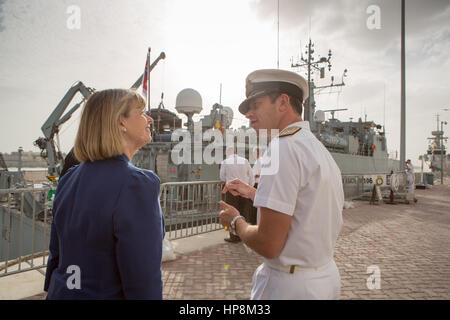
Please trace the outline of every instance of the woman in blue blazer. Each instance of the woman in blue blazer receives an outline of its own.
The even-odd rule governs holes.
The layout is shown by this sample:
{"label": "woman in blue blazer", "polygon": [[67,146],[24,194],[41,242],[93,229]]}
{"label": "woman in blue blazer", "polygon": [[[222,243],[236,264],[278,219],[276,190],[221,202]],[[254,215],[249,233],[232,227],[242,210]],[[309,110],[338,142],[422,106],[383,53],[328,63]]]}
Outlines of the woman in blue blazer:
{"label": "woman in blue blazer", "polygon": [[119,89],[111,89],[94,93],[87,101],[82,114],[74,148],[74,155],[82,164],[72,168],[60,179],[53,204],[53,220],[51,228],[50,253],[46,274],[44,290],[48,291],[47,299],[162,299],[162,280],[161,273],[162,243],[165,233],[164,222],[159,201],[160,180],[153,172],[134,167],[130,161],[136,151],[151,140],[150,124],[154,121],[145,113],[145,99],[133,90]]}

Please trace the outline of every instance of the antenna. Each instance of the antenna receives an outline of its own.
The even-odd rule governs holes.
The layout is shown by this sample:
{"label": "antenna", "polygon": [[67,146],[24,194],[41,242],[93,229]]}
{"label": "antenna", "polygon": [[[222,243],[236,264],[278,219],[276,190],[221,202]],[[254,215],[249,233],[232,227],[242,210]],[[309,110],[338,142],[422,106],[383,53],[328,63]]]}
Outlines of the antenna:
{"label": "antenna", "polygon": [[311,16],[309,16],[309,39],[311,39]]}
{"label": "antenna", "polygon": [[385,132],[385,118],[386,102],[386,85],[384,81],[384,102],[383,117],[383,132]]}
{"label": "antenna", "polygon": [[[301,40],[300,41],[300,46],[301,60],[304,60],[303,55],[303,50]],[[298,58],[297,60],[299,60]]]}
{"label": "antenna", "polygon": [[[332,77],[332,81],[330,85],[322,86],[316,86],[314,83],[314,72],[320,72],[320,78],[325,78],[325,67],[322,67],[322,64],[328,64],[328,71],[332,70],[331,69],[331,60],[332,54],[330,49],[326,58],[325,56],[315,59],[314,55],[315,49],[310,37],[309,41],[306,46],[305,57],[303,55],[303,51],[301,51],[301,61],[298,63],[292,63],[291,68],[304,67],[306,70],[307,82],[309,86],[309,97],[306,101],[304,108],[304,121],[310,121],[311,127],[314,131],[315,127],[314,128],[315,124],[313,120],[313,116],[315,107],[314,98],[315,93],[326,88],[340,87],[345,85],[344,81],[344,77],[346,77],[347,69],[345,69],[343,74],[341,83],[335,84],[334,81],[334,77]],[[311,22],[311,16],[310,18],[310,24]]]}
{"label": "antenna", "polygon": [[277,23],[278,27],[277,34],[277,69],[279,69],[279,24],[280,20],[279,9],[279,0],[278,0],[277,5],[278,22]]}
{"label": "antenna", "polygon": [[324,110],[321,111],[325,112],[329,112],[331,113],[331,117],[333,117],[329,120],[335,120],[336,118],[334,117],[335,113],[335,112],[340,111],[345,111],[349,109],[345,108],[341,108],[340,109],[336,109]]}
{"label": "antenna", "polygon": [[220,83],[220,89],[219,100],[219,104],[221,104],[222,90],[222,83]]}

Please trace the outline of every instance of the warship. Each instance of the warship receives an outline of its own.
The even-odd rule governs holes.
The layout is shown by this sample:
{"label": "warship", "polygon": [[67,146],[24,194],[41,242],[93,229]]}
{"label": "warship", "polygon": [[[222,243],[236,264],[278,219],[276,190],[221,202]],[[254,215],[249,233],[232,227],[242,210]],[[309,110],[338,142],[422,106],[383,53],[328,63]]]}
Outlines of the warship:
{"label": "warship", "polygon": [[[321,64],[328,64],[328,69],[331,70],[331,49],[327,58],[313,59],[314,46],[310,40],[306,50],[307,58],[301,58],[301,63],[291,64],[292,68],[305,68],[310,90],[309,96],[304,105],[304,120],[309,121],[311,130],[330,152],[341,170],[342,176],[362,176],[368,186],[375,183],[376,179],[383,180],[382,185],[386,183],[386,176],[393,172],[401,171],[400,162],[389,157],[385,132],[382,126],[370,121],[360,119],[356,121],[341,121],[335,117],[335,113],[347,109],[329,109],[321,110],[316,107],[315,93],[326,88],[345,86],[344,79],[348,70],[345,70],[340,83],[333,83],[335,78],[331,77],[331,84],[327,86],[316,86],[313,79],[314,72],[318,70],[322,79],[326,73]],[[162,99],[158,108],[151,109],[150,114],[154,121],[154,131],[153,141],[141,149],[132,160],[137,166],[156,171],[163,182],[199,181],[218,180],[219,176],[218,164],[207,164],[203,163],[178,165],[173,162],[170,156],[172,148],[179,142],[172,138],[173,131],[182,128],[181,119],[177,114],[165,109]],[[192,134],[194,125],[192,115],[202,111],[201,96],[194,90],[189,88],[182,91],[177,96],[175,109],[180,113],[185,114],[189,120],[185,125]],[[233,118],[233,109],[217,103],[212,106],[210,114],[202,118],[197,124],[202,127],[202,132],[211,128],[222,129],[229,129]],[[245,146],[245,157],[250,158],[249,145]],[[345,179],[344,184],[351,184],[354,179]],[[325,113],[331,113],[331,119],[325,120]],[[202,141],[203,150],[210,141]]]}
{"label": "warship", "polygon": [[444,142],[447,142],[448,138],[444,136],[443,126],[448,122],[439,120],[439,114],[436,115],[437,125],[436,130],[431,132],[432,137],[428,138],[429,142],[427,152],[421,157],[427,164],[429,168],[434,175],[442,175],[443,176],[446,171],[447,176],[449,173],[448,169],[450,164],[450,155],[446,154],[446,150]]}
{"label": "warship", "polygon": [[[340,83],[336,83],[331,76],[331,85],[316,86],[314,80],[315,73],[320,73],[320,78],[325,78],[325,64],[331,71],[331,49],[326,57],[314,58],[314,45],[310,39],[306,49],[306,59],[302,56],[299,63],[292,63],[291,67],[297,70],[305,68],[309,87],[309,98],[305,101],[303,118],[310,123],[311,130],[330,152],[344,175],[365,175],[368,182],[375,180],[371,176],[401,171],[400,162],[389,157],[384,127],[366,119],[355,121],[340,121],[334,114],[347,109],[320,109],[316,106],[315,95],[324,89],[345,86],[344,79],[348,74],[345,69]],[[192,116],[202,111],[202,98],[195,89],[188,88],[183,90],[177,95],[175,108],[178,113],[173,112],[164,107],[163,95],[157,108],[150,108],[149,113],[154,120],[152,127],[152,141],[137,152],[132,161],[136,166],[155,171],[160,177],[162,182],[206,181],[219,180],[219,164],[195,163],[175,164],[171,158],[172,150],[180,141],[173,135],[174,131],[185,130],[193,134],[193,128],[200,127],[202,132],[213,129],[230,131],[233,118],[233,109],[216,102],[211,108],[210,114],[205,116],[199,121],[194,123]],[[58,133],[60,128],[96,89],[86,87],[80,80],[69,89],[41,128],[44,136],[34,142],[41,150],[41,156],[48,162],[48,177],[55,187],[64,164],[64,157],[58,146]],[[68,112],[63,114],[77,93],[82,94],[82,100],[74,105]],[[148,69],[149,73],[161,59],[165,59],[165,53],[163,51]],[[143,73],[130,88],[138,89],[143,83]],[[180,114],[186,115],[188,120],[183,127]],[[200,144],[194,144],[196,139],[192,139],[192,153]],[[202,150],[207,147],[210,141],[201,141]],[[245,155],[250,157],[248,142],[246,142]],[[329,120],[324,119],[327,113],[332,114]]]}
{"label": "warship", "polygon": [[[332,53],[330,49],[327,57],[315,58],[313,55],[315,51],[314,45],[310,39],[305,51],[306,57],[302,53],[299,63],[291,63],[291,68],[306,69],[306,74],[309,87],[309,96],[304,105],[304,120],[309,121],[311,130],[330,152],[344,175],[350,175],[355,174],[369,176],[384,174],[401,170],[399,161],[391,159],[388,152],[384,127],[372,121],[362,120],[362,118],[355,122],[351,121],[341,121],[335,118],[335,112],[347,110],[346,108],[321,110],[316,107],[315,95],[324,89],[345,86],[344,79],[347,75],[347,69],[344,70],[340,83],[335,83],[335,78],[331,76],[331,84],[323,86],[316,86],[313,78],[315,73],[320,73],[320,78],[324,79],[326,66],[331,72],[331,61]],[[328,111],[332,118],[325,122],[325,115]],[[366,178],[369,182],[371,178]]]}
{"label": "warship", "polygon": [[[157,108],[149,108],[148,112],[154,120],[152,126],[152,141],[139,150],[131,160],[137,167],[152,170],[160,177],[162,183],[161,202],[175,204],[163,208],[166,219],[166,230],[170,230],[171,226],[183,227],[211,223],[211,211],[216,215],[217,203],[220,199],[219,169],[220,161],[208,162],[203,159],[179,164],[174,157],[174,149],[181,143],[190,144],[191,159],[196,159],[196,152],[202,154],[214,143],[213,135],[207,136],[206,132],[230,132],[238,134],[251,128],[245,126],[238,129],[232,129],[233,109],[218,102],[211,106],[210,113],[195,123],[192,117],[202,111],[202,99],[199,93],[191,88],[187,88],[178,93],[175,108],[177,113],[169,110],[164,106],[163,95]],[[310,39],[306,52],[307,58],[302,57],[300,63],[292,64],[292,68],[306,68],[309,87],[309,97],[304,105],[304,120],[309,121],[311,130],[330,152],[341,170],[346,199],[355,198],[365,191],[371,190],[374,185],[399,187],[403,182],[395,178],[395,173],[401,171],[399,162],[389,158],[385,133],[383,128],[372,121],[339,121],[334,114],[344,109],[318,109],[314,98],[316,93],[325,88],[344,86],[345,69],[341,82],[336,84],[332,76],[330,86],[315,86],[313,76],[314,72],[319,72],[322,79],[325,73],[324,63],[331,69],[331,50],[327,58],[313,59],[313,45]],[[48,163],[48,181],[43,189],[23,189],[30,187],[20,182],[20,175],[4,170],[0,170],[0,227],[8,234],[0,247],[0,261],[20,256],[20,252],[25,253],[34,252],[34,245],[41,247],[45,250],[49,236],[52,198],[64,165],[64,158],[59,146],[58,132],[63,124],[68,121],[74,112],[79,109],[95,90],[78,81],[68,90],[41,128],[44,136],[34,142],[41,150],[41,155]],[[242,149],[248,159],[252,156],[252,140],[247,136],[242,143]],[[160,56],[148,67],[147,72],[151,71],[161,59],[165,59],[165,53],[161,52]],[[143,84],[143,73],[130,88],[137,89]],[[82,94],[82,99],[65,112],[77,94]],[[218,154],[213,155],[216,159],[225,156],[225,145],[221,145]],[[185,114],[188,120],[183,126],[180,114]],[[13,242],[12,239],[22,233],[24,239]],[[193,211],[191,206],[194,202],[202,204]],[[18,193],[7,191],[14,188],[22,190]],[[326,120],[324,115],[331,112],[331,119]],[[9,248],[8,242],[21,244]],[[184,190],[177,187],[181,185],[186,185]],[[193,137],[189,140],[183,141],[184,137]],[[193,183],[204,183],[195,187]]]}

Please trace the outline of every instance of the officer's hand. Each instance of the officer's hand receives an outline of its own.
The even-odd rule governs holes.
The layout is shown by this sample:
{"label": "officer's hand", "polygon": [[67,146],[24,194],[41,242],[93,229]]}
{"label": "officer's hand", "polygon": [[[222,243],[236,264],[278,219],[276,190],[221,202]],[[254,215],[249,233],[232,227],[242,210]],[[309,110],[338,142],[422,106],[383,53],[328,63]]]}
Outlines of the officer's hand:
{"label": "officer's hand", "polygon": [[240,215],[239,211],[234,207],[228,204],[223,201],[218,202],[223,210],[221,210],[219,216],[220,222],[224,227],[229,228],[231,222],[234,217]]}
{"label": "officer's hand", "polygon": [[239,179],[234,179],[226,184],[222,191],[223,194],[229,191],[232,195],[237,196],[241,196],[252,200],[253,202],[256,190],[256,189],[249,185],[243,182]]}

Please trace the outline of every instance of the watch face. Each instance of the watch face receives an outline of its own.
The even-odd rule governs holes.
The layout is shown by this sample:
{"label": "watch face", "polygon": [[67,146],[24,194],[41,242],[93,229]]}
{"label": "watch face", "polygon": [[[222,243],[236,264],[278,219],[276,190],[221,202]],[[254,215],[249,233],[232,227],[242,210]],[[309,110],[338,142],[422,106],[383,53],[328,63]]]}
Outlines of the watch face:
{"label": "watch face", "polygon": [[236,235],[234,225],[235,227],[235,220],[234,217],[230,223],[230,230],[231,234]]}
{"label": "watch face", "polygon": [[230,230],[231,234],[236,235],[235,229],[234,226],[234,222],[233,220],[230,224]]}

